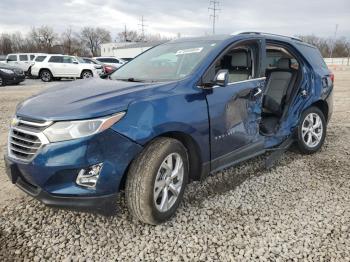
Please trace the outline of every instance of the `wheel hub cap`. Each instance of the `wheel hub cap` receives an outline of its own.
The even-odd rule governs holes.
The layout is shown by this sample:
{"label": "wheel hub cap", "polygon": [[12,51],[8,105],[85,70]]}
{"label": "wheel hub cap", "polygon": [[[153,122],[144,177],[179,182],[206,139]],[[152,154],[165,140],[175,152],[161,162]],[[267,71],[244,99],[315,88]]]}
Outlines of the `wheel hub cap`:
{"label": "wheel hub cap", "polygon": [[310,148],[315,147],[319,144],[322,138],[323,132],[323,126],[322,121],[319,115],[315,113],[309,113],[305,118],[302,125],[302,138],[304,143]]}
{"label": "wheel hub cap", "polygon": [[162,163],[158,171],[155,181],[154,186],[154,190],[153,195],[154,203],[158,211],[165,212],[172,208],[176,201],[181,190],[183,185],[183,181],[184,171],[183,161],[181,157],[178,153],[172,153],[165,158]]}

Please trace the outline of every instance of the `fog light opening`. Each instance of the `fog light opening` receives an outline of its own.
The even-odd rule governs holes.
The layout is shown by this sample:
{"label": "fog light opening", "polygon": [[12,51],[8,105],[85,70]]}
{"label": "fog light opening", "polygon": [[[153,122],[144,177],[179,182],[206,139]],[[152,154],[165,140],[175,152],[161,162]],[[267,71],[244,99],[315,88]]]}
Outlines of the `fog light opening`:
{"label": "fog light opening", "polygon": [[78,174],[76,181],[77,184],[81,186],[91,188],[95,188],[101,171],[102,169],[103,163],[101,163],[89,167],[85,169],[81,169]]}

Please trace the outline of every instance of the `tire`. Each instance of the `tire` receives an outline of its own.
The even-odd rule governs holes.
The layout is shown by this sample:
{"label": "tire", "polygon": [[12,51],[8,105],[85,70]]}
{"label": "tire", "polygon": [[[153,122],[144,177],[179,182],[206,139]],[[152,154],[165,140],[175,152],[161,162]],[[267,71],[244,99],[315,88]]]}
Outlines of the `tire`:
{"label": "tire", "polygon": [[[187,151],[181,142],[177,140],[169,138],[157,138],[146,147],[141,153],[132,163],[127,176],[125,192],[128,209],[132,216],[142,222],[154,225],[159,224],[171,218],[175,213],[182,200],[185,188],[188,180],[189,166]],[[172,172],[168,168],[172,166]],[[172,179],[170,173],[175,176]],[[177,169],[177,176],[174,175]],[[172,165],[170,164],[170,158],[172,161]],[[181,166],[181,160],[183,165]]]}
{"label": "tire", "polygon": [[81,75],[81,79],[83,79],[92,78],[93,76],[92,72],[88,70],[83,70],[85,71],[82,71]]}
{"label": "tire", "polygon": [[0,77],[0,86],[4,86],[5,84],[5,83],[2,77]]}
{"label": "tire", "polygon": [[53,80],[53,77],[50,71],[45,69],[41,71],[40,74],[40,79],[44,82],[49,82]]}
{"label": "tire", "polygon": [[304,111],[301,117],[299,125],[297,131],[297,141],[298,147],[301,153],[306,154],[311,154],[316,152],[323,146],[326,135],[327,126],[324,114],[319,108],[315,107],[311,107]]}

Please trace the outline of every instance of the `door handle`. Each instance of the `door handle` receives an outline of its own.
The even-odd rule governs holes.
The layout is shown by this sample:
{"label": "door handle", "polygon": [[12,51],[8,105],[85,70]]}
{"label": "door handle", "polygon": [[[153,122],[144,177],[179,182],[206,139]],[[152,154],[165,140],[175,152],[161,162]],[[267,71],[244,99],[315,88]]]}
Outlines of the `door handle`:
{"label": "door handle", "polygon": [[262,90],[259,86],[258,88],[256,88],[254,93],[253,96],[255,97],[260,95],[261,93],[262,95]]}

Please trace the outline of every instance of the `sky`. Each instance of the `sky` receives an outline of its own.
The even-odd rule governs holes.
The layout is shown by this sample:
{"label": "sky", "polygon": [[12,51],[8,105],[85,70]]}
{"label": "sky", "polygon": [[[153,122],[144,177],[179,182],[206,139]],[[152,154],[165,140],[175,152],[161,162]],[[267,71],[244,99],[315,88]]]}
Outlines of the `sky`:
{"label": "sky", "polygon": [[[144,16],[146,34],[159,34],[169,37],[175,37],[179,33],[183,36],[199,36],[212,33],[212,21],[210,17],[209,0],[128,0],[36,0],[0,0],[0,33],[19,31],[26,34],[33,26],[49,25],[59,32],[63,32],[65,28],[69,26],[78,31],[85,26],[98,26],[103,27],[111,31],[114,37],[123,30],[125,25],[128,30],[140,30],[140,18]],[[220,0],[220,9],[216,23],[216,34],[227,34],[239,31],[258,31],[290,35],[305,35],[312,34],[323,37],[333,37],[336,25],[338,24],[338,36],[344,36],[350,39],[350,0],[247,0]]]}

